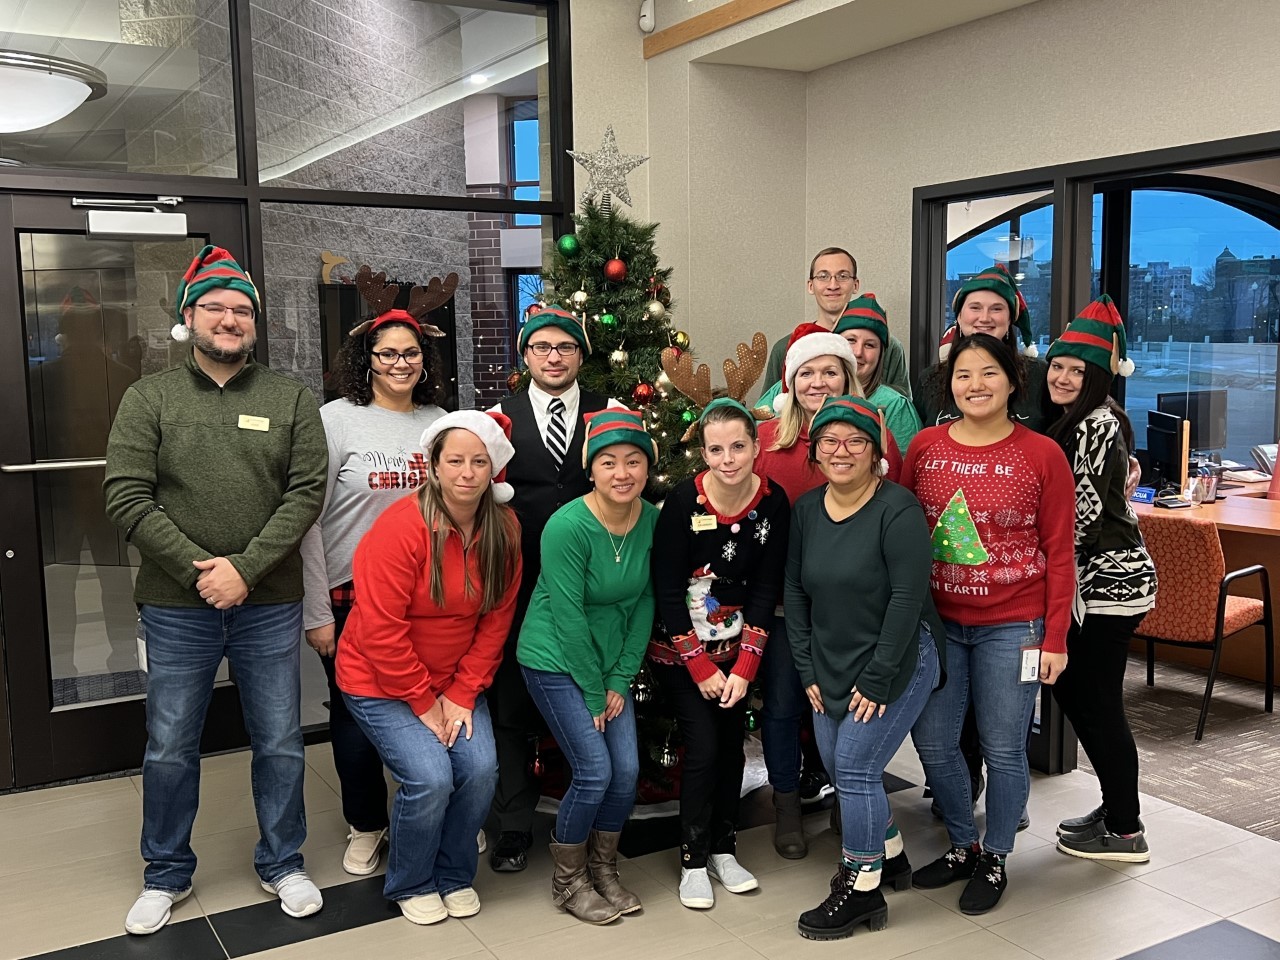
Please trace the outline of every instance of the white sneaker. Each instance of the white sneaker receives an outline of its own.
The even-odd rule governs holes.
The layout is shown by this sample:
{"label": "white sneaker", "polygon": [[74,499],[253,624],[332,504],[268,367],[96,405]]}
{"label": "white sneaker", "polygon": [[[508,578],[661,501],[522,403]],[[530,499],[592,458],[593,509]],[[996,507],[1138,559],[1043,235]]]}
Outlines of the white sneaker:
{"label": "white sneaker", "polygon": [[739,864],[735,856],[730,854],[711,854],[708,858],[708,870],[709,876],[719,882],[731,893],[744,893],[758,888],[758,880]]}
{"label": "white sneaker", "polygon": [[360,876],[369,875],[376,870],[379,862],[381,850],[387,839],[387,829],[372,831],[360,831],[351,826],[348,838],[349,842],[342,861],[343,869],[350,874]]}
{"label": "white sneaker", "polygon": [[472,887],[464,887],[443,895],[442,901],[448,915],[457,918],[473,916],[479,912],[481,905],[478,896]]}
{"label": "white sneaker", "polygon": [[435,893],[430,893],[397,902],[405,918],[416,924],[423,925],[428,925],[440,922],[448,918],[449,914],[439,894]]}
{"label": "white sneaker", "polygon": [[478,853],[482,854],[486,852],[487,848],[487,838],[484,830],[482,828],[478,834],[477,839]]}
{"label": "white sneaker", "polygon": [[146,935],[155,933],[168,923],[171,915],[171,907],[189,896],[192,890],[190,886],[181,891],[168,891],[156,889],[144,889],[128,912],[125,922],[125,928],[128,933],[138,935]]}
{"label": "white sneaker", "polygon": [[679,900],[685,907],[693,909],[711,909],[714,905],[714,897],[707,868],[698,868],[694,869],[682,868],[679,889]]}
{"label": "white sneaker", "polygon": [[319,889],[303,870],[281,878],[273,883],[261,882],[263,889],[279,897],[282,911],[292,917],[299,918],[311,915],[319,911],[323,905],[323,899]]}

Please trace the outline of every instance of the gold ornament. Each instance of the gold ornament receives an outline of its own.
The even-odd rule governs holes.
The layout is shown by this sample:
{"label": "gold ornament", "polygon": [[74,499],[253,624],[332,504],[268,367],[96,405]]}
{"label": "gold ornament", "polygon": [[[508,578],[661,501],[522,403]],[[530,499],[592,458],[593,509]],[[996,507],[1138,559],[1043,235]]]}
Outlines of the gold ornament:
{"label": "gold ornament", "polygon": [[662,303],[655,299],[648,303],[646,308],[650,318],[656,321],[662,319],[666,313],[666,309]]}
{"label": "gold ornament", "polygon": [[687,333],[683,331],[675,331],[673,338],[673,342],[675,346],[682,350],[688,350],[690,345],[690,339]]}

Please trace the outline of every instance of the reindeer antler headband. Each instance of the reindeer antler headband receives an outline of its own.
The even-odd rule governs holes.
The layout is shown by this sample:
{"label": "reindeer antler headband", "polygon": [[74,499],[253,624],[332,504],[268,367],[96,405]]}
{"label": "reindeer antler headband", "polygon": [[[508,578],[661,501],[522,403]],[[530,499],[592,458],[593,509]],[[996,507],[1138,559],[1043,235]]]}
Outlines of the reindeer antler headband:
{"label": "reindeer antler headband", "polygon": [[407,323],[424,335],[434,337],[445,337],[445,332],[421,319],[431,311],[448,301],[453,295],[459,283],[458,274],[450,273],[443,281],[438,277],[433,277],[425,288],[415,285],[411,287],[408,309],[395,309],[394,304],[401,288],[399,284],[388,283],[385,270],[373,275],[370,265],[360,266],[354,281],[362,297],[375,315],[353,328],[349,335],[355,337],[371,331],[385,323],[395,321]]}
{"label": "reindeer antler headband", "polygon": [[[705,364],[699,364],[695,370],[693,357],[690,353],[669,347],[661,352],[661,366],[674,387],[700,407],[705,407],[716,397],[711,385],[710,368]],[[737,360],[724,359],[723,372],[728,389],[724,395],[742,403],[746,395],[764,371],[768,354],[768,342],[763,332],[756,332],[750,345],[740,342],[736,349]],[[681,441],[688,441],[696,425],[696,420]]]}

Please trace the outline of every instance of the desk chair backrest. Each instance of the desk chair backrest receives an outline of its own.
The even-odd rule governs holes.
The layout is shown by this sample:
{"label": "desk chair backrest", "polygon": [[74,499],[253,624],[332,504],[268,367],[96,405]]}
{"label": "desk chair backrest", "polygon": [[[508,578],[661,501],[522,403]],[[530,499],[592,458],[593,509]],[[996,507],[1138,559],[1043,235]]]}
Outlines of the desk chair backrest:
{"label": "desk chair backrest", "polygon": [[1224,555],[1216,526],[1213,521],[1170,512],[1140,516],[1140,527],[1156,569],[1159,587],[1155,606],[1142,622],[1137,631],[1144,635],[1185,642],[1212,644],[1214,640],[1219,589],[1226,572]]}

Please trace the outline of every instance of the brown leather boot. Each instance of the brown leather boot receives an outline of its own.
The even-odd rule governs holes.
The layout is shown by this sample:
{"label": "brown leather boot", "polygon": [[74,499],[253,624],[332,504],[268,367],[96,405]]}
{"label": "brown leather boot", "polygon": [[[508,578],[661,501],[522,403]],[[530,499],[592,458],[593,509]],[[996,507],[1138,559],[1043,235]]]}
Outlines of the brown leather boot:
{"label": "brown leather boot", "polygon": [[802,824],[799,792],[795,791],[783,793],[774,790],[773,801],[775,812],[775,829],[774,844],[776,852],[782,857],[790,859],[803,859],[807,854],[807,844]]}
{"label": "brown leather boot", "polygon": [[642,908],[641,899],[621,885],[617,865],[620,832],[603,832],[592,830],[589,837],[589,850],[588,869],[594,890],[599,894],[623,915],[634,913]]}
{"label": "brown leather boot", "polygon": [[619,918],[622,913],[594,890],[587,869],[587,843],[561,844],[552,841],[549,845],[554,864],[552,887],[554,903],[579,919],[592,924],[606,924]]}

